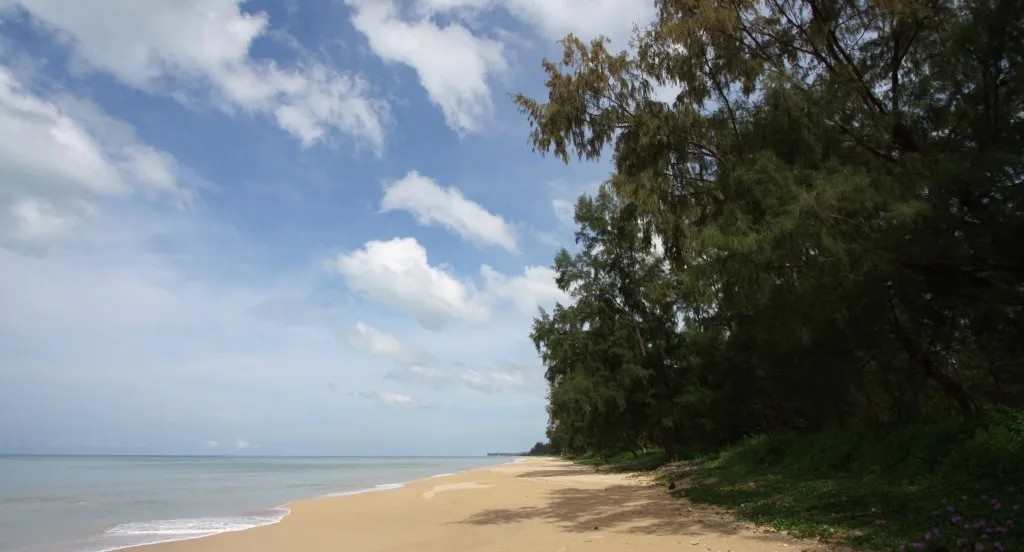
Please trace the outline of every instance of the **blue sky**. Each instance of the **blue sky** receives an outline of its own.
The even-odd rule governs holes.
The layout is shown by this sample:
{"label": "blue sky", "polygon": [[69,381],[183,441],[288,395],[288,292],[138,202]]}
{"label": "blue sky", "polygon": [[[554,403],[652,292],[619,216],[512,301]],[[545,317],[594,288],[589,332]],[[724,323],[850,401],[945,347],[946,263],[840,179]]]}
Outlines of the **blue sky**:
{"label": "blue sky", "polygon": [[527,122],[511,102],[510,94],[544,95],[541,59],[559,55],[556,40],[569,31],[588,38],[603,34],[624,49],[632,27],[653,18],[653,6],[631,0],[397,0],[245,1],[236,0],[128,1],[0,0],[0,452],[328,454],[468,454],[523,448],[542,438],[546,420],[543,370],[527,335],[535,310],[566,299],[552,282],[551,259],[559,247],[573,244],[568,205],[608,176],[608,163],[563,164],[530,151]]}

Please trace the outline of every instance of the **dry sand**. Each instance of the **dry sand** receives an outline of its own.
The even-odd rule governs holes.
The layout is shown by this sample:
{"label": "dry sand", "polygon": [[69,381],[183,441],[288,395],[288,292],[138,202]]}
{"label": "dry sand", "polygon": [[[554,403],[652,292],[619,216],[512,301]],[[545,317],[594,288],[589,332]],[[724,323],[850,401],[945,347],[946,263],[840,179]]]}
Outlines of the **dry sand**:
{"label": "dry sand", "polygon": [[603,474],[559,460],[532,458],[509,464],[477,469],[445,477],[418,480],[398,489],[347,496],[302,500],[289,505],[292,513],[278,524],[199,539],[139,547],[135,551],[154,552],[250,552],[275,551],[388,552],[545,551],[556,552],[655,551],[678,550],[748,552],[773,551],[828,550],[823,544],[801,541],[736,521],[724,513],[669,497],[664,486],[653,485],[647,477],[618,474]]}

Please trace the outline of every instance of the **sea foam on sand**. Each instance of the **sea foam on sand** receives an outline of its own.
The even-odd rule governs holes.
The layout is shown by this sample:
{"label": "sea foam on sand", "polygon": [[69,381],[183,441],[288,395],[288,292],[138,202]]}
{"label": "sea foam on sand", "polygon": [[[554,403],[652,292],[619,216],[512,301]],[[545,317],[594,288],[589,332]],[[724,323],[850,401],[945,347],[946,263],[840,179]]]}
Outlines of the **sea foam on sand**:
{"label": "sea foam on sand", "polygon": [[171,519],[124,523],[115,526],[107,530],[105,535],[111,542],[111,546],[103,547],[102,551],[110,551],[139,545],[193,539],[228,532],[240,531],[248,529],[278,523],[291,511],[284,507],[276,507],[264,512],[234,516],[198,518]]}

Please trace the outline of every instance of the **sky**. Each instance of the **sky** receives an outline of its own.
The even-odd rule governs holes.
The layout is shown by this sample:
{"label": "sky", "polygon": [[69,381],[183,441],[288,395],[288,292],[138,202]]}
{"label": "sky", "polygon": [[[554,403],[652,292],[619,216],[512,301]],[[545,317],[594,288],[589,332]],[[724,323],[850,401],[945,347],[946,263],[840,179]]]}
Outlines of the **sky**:
{"label": "sky", "polygon": [[558,248],[573,246],[572,205],[579,194],[594,190],[610,173],[609,161],[564,163],[531,151],[528,122],[511,101],[515,92],[545,98],[542,59],[559,57],[558,40],[570,31],[586,39],[607,35],[614,49],[626,49],[632,28],[654,19],[654,7],[641,0],[146,0],[0,0],[0,453],[447,455],[523,450],[545,436],[545,371],[528,336],[538,308],[570,300],[555,286],[551,263]]}

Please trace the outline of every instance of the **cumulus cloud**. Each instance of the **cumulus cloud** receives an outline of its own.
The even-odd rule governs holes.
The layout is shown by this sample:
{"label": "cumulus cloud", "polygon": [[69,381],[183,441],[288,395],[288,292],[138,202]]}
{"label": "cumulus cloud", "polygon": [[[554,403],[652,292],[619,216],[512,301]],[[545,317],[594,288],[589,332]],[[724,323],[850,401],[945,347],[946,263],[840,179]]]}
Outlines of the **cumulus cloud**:
{"label": "cumulus cloud", "polygon": [[[0,349],[20,352],[0,366],[0,444],[10,450],[125,452],[206,451],[205,440],[218,440],[220,451],[236,451],[236,436],[252,442],[245,454],[434,454],[474,452],[489,438],[522,443],[544,432],[543,387],[532,364],[535,352],[523,333],[524,321],[513,308],[483,325],[459,325],[446,332],[404,332],[377,322],[378,308],[332,301],[322,305],[322,290],[336,287],[323,278],[340,279],[315,268],[269,266],[268,278],[221,277],[193,259],[217,258],[221,262],[250,267],[230,228],[212,228],[187,212],[155,209],[139,218],[105,220],[104,235],[118,235],[116,241],[101,240],[39,256],[0,247]],[[429,348],[436,359],[424,364],[388,367],[408,375],[399,381],[379,369],[365,366],[365,359],[338,344],[338,320],[369,321],[410,348]],[[490,391],[502,377],[463,375],[469,365],[477,372],[506,371],[505,360],[531,366],[523,385],[504,394]],[[320,313],[301,325],[267,316],[252,306],[281,303],[301,300]],[[359,390],[394,392],[414,400],[409,406],[364,399]],[[81,443],[108,435],[141,448],[83,449]],[[364,432],[349,421],[370,415],[387,432]],[[97,398],[92,401],[61,401],[68,393]],[[394,442],[379,435],[402,435],[400,448],[388,449]],[[436,445],[439,434],[447,444]]]}
{"label": "cumulus cloud", "polygon": [[191,202],[191,194],[181,183],[181,168],[173,156],[138,141],[131,127],[104,114],[92,104],[69,97],[46,98],[31,92],[5,67],[0,66],[0,182],[0,240],[34,244],[48,242],[68,235],[95,212],[97,200],[106,197],[124,197],[136,193],[153,198],[171,198],[178,203]]}
{"label": "cumulus cloud", "polygon": [[480,270],[485,283],[484,289],[493,300],[505,300],[513,303],[525,314],[536,314],[538,307],[551,308],[556,303],[567,304],[571,301],[571,297],[557,286],[555,279],[556,275],[553,269],[542,266],[527,266],[521,275],[513,276],[508,276],[499,272],[487,265],[483,265]]}
{"label": "cumulus cloud", "polygon": [[406,345],[396,337],[362,322],[357,322],[349,335],[349,342],[355,348],[371,355],[407,365],[413,365],[426,359],[425,354]]}
{"label": "cumulus cloud", "polygon": [[486,305],[479,301],[473,290],[441,267],[433,266],[429,263],[426,250],[413,238],[397,238],[387,241],[369,241],[361,248],[339,256],[335,265],[350,289],[370,299],[410,313],[426,327],[436,328],[451,320],[483,321],[490,315]]}
{"label": "cumulus cloud", "polygon": [[4,5],[17,5],[67,42],[79,67],[107,72],[128,85],[153,93],[166,93],[178,98],[209,94],[223,111],[261,114],[273,118],[281,128],[295,136],[305,147],[321,141],[331,132],[341,132],[379,149],[384,139],[383,120],[386,116],[386,105],[372,98],[365,83],[359,76],[337,72],[315,62],[285,69],[273,62],[252,57],[249,52],[255,40],[267,34],[270,20],[265,13],[245,13],[241,8],[242,0],[119,1],[67,2],[60,0],[13,0]]}
{"label": "cumulus cloud", "polygon": [[421,225],[440,225],[454,232],[463,238],[475,243],[497,245],[511,252],[517,252],[516,239],[512,227],[501,217],[490,212],[478,204],[465,198],[459,190],[453,187],[443,187],[433,180],[411,170],[406,176],[386,186],[381,205],[382,211],[403,210],[412,213]]}
{"label": "cumulus cloud", "polygon": [[460,279],[443,268],[431,265],[424,247],[414,237],[368,242],[361,248],[338,256],[333,265],[343,277],[351,290],[373,301],[384,304],[411,315],[428,328],[437,329],[446,322],[454,320],[481,322],[488,320],[493,305],[510,302],[526,315],[534,315],[538,307],[550,308],[557,302],[567,304],[572,298],[556,286],[554,270],[541,266],[527,266],[520,275],[506,275],[487,265],[482,265],[479,273],[484,285],[479,288]]}
{"label": "cumulus cloud", "polygon": [[476,36],[467,28],[455,22],[440,25],[427,17],[419,17],[409,20],[403,18],[392,0],[346,0],[353,11],[351,20],[356,29],[366,36],[372,51],[385,61],[404,64],[415,70],[423,87],[433,102],[440,107],[449,127],[460,133],[480,131],[483,120],[492,108],[488,81],[492,76],[505,70],[507,63],[502,43],[494,39]]}

